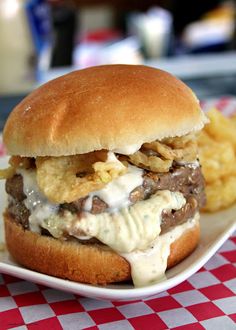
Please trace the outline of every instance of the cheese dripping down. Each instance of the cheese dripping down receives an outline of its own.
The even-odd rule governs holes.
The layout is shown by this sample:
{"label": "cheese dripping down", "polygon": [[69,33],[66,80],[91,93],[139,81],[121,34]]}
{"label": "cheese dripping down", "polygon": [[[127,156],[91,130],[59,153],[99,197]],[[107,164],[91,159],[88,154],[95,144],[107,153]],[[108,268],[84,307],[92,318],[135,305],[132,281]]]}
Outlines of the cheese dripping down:
{"label": "cheese dripping down", "polygon": [[135,250],[144,250],[148,248],[153,240],[157,238],[161,231],[162,210],[175,210],[179,209],[185,205],[186,201],[182,194],[178,192],[171,192],[167,190],[159,191],[146,200],[140,201],[128,207],[123,207],[118,211],[114,213],[108,212],[104,212],[96,215],[86,212],[79,220],[71,220],[72,226],[68,234],[79,238],[82,231],[86,236],[95,237],[103,243],[109,246],[118,253],[129,253]]}
{"label": "cheese dripping down", "polygon": [[146,250],[136,250],[130,253],[120,254],[130,263],[131,269],[131,274],[134,286],[139,287],[145,286],[156,283],[160,281],[165,278],[165,273],[167,266],[167,261],[170,254],[170,250],[171,244],[181,237],[182,234],[193,227],[198,223],[199,218],[199,214],[196,214],[194,218],[189,220],[186,222],[173,228],[169,231],[162,235],[157,236],[157,237],[150,245]]}
{"label": "cheese dripping down", "polygon": [[30,211],[30,215],[28,220],[29,222],[29,226],[30,230],[36,232],[41,233],[41,228],[42,222],[50,217],[54,216],[58,213],[59,205],[49,202],[45,196],[41,192],[38,186],[36,179],[36,170],[28,170],[20,169],[16,172],[21,175],[22,175],[23,179],[23,190],[26,197],[24,201],[26,208]]}
{"label": "cheese dripping down", "polygon": [[196,219],[191,220],[160,236],[161,226],[161,214],[164,209],[179,209],[185,204],[185,200],[182,194],[168,191],[160,191],[147,200],[138,202],[115,213],[110,213],[106,212],[96,215],[85,213],[83,217],[79,220],[76,216],[68,211],[64,213],[63,217],[57,215],[43,222],[42,226],[50,232],[54,237],[60,237],[60,233],[67,231],[70,235],[81,239],[80,233],[82,230],[87,237],[95,237],[118,253],[130,263],[133,282],[135,286],[143,286],[155,283],[163,278],[166,268],[171,244],[182,235],[183,232],[195,225]]}

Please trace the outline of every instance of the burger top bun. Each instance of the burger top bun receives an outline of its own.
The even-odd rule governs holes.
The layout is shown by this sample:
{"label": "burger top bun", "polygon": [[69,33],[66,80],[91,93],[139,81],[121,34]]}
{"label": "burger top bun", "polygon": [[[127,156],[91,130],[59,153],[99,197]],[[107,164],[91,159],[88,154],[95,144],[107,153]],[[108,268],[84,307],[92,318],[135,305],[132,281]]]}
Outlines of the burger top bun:
{"label": "burger top bun", "polygon": [[31,93],[13,110],[8,119],[4,129],[3,138],[9,154],[33,157],[38,156],[57,156],[78,154],[90,152],[96,150],[105,149],[109,150],[120,149],[130,145],[141,145],[145,142],[149,142],[166,137],[180,136],[201,129],[207,120],[200,108],[198,100],[190,89],[185,84],[166,72],[146,66],[122,65],[105,65],[76,71],[48,82]]}

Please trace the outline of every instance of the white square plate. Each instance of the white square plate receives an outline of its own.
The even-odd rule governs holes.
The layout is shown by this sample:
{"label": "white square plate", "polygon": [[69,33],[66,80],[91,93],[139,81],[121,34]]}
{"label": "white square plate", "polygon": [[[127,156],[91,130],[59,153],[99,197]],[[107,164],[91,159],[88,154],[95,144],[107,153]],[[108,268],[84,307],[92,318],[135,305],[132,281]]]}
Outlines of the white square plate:
{"label": "white square plate", "polygon": [[[187,258],[179,264],[166,272],[166,278],[156,284],[141,288],[135,288],[129,284],[118,284],[110,285],[105,287],[83,284],[57,278],[29,270],[21,266],[14,261],[6,250],[0,253],[0,272],[9,274],[26,280],[35,282],[49,287],[66,291],[83,296],[100,299],[119,300],[128,300],[139,299],[151,296],[171,288],[181,283],[201,268],[220,247],[236,229],[236,204],[233,207],[213,214],[203,214],[200,219],[201,229],[201,238],[200,243],[196,250]],[[0,188],[1,199],[0,208],[0,216],[6,205],[6,196],[4,188],[4,182],[0,181]],[[1,235],[0,242],[4,242],[3,221],[0,221],[0,229]],[[0,159],[0,168],[6,167],[7,162],[7,157]]]}

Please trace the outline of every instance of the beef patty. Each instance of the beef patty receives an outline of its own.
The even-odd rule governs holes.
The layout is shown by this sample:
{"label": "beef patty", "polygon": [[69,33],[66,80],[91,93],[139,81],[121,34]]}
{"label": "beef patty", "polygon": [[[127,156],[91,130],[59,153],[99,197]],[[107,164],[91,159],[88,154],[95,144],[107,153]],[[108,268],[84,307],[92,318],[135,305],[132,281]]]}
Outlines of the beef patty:
{"label": "beef patty", "polygon": [[[200,167],[174,165],[168,173],[154,173],[146,170],[143,175],[143,185],[136,188],[131,192],[129,198],[132,203],[146,199],[159,190],[163,190],[178,191],[182,193],[186,199],[186,204],[180,210],[164,211],[162,212],[161,235],[171,229],[170,228],[183,223],[193,216],[205,203],[204,184],[204,180],[201,172]],[[29,229],[29,223],[28,219],[30,215],[30,211],[25,207],[24,200],[26,197],[23,191],[23,179],[21,175],[17,174],[6,181],[6,192],[13,198],[9,198],[8,212],[12,215],[15,220],[22,225],[25,229]],[[63,213],[66,209],[75,214],[76,213],[79,217],[82,212],[85,201],[86,203],[87,196],[71,203],[65,203],[60,205],[59,212]],[[106,211],[109,206],[99,198],[95,196],[92,203],[91,212],[93,214],[98,214]],[[47,234],[43,229],[41,234]]]}

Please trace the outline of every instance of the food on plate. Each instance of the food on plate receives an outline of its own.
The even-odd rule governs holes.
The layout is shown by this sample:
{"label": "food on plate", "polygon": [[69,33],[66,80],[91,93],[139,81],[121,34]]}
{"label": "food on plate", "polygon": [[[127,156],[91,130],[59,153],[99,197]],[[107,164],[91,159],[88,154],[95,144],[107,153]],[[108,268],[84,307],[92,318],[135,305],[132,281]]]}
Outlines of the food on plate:
{"label": "food on plate", "polygon": [[10,115],[4,129],[4,142],[10,156],[10,168],[1,174],[6,178],[6,190],[8,194],[8,205],[4,215],[7,246],[14,259],[28,268],[47,274],[86,283],[103,284],[132,280],[135,286],[142,286],[157,282],[163,277],[166,269],[178,263],[195,249],[199,240],[199,210],[205,204],[204,181],[198,160],[196,134],[207,121],[196,97],[186,85],[166,72],[145,66],[109,65],[80,70],[53,80],[38,88],[23,100]]}
{"label": "food on plate", "polygon": [[235,114],[230,118],[231,120],[231,121],[234,125],[235,128],[236,126],[236,114]]}
{"label": "food on plate", "polygon": [[207,202],[203,210],[213,212],[231,206],[236,200],[236,123],[235,119],[225,117],[221,112],[216,109],[211,109],[208,114],[210,121],[199,134],[198,138],[199,152],[199,156],[202,167],[202,171],[206,182],[206,190]]}
{"label": "food on plate", "polygon": [[221,112],[216,109],[211,109],[208,114],[209,115],[210,123],[205,129],[206,129],[207,133],[218,141],[229,141],[234,147],[236,151],[236,140],[235,129],[235,125],[232,120],[224,116]]}

